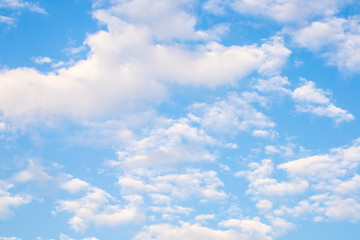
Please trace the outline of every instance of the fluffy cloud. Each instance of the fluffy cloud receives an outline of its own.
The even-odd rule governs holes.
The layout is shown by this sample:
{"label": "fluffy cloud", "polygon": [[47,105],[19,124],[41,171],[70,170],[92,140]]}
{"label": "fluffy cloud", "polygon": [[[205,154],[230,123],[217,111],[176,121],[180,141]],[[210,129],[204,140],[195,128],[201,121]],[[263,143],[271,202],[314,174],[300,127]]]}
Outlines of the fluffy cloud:
{"label": "fluffy cloud", "polygon": [[325,203],[327,207],[325,215],[331,218],[339,220],[347,220],[356,221],[360,220],[360,206],[359,202],[352,198],[343,199],[341,198],[335,197]]}
{"label": "fluffy cloud", "polygon": [[189,162],[210,161],[214,161],[216,157],[207,150],[207,145],[211,145],[215,143],[214,139],[206,134],[204,130],[191,126],[188,119],[170,120],[172,119],[163,119],[153,129],[149,129],[149,132],[144,133],[144,137],[137,140],[135,139],[128,143],[128,147],[125,147],[125,151],[118,151],[119,161],[117,162],[113,162],[112,165],[121,165],[129,167],[137,167],[172,166],[178,164]]}
{"label": "fluffy cloud", "polygon": [[238,94],[234,93],[229,94],[227,99],[225,100],[218,101],[212,104],[199,103],[195,104],[191,107],[191,112],[189,116],[192,120],[199,123],[205,129],[213,133],[224,134],[237,134],[238,132],[251,130],[251,129],[267,131],[276,125],[265,115],[257,110],[253,105],[257,103],[263,106],[266,105],[266,99],[255,93],[244,92],[240,97]]}
{"label": "fluffy cloud", "polygon": [[[196,197],[215,200],[225,198],[226,194],[217,188],[224,186],[221,180],[217,177],[217,173],[213,171],[207,171],[201,172],[198,170],[193,170],[189,169],[185,174],[170,174],[153,176],[146,180],[146,182],[140,179],[139,176],[124,176],[119,178],[119,182],[124,192],[137,193],[145,192],[161,194],[162,195],[152,195],[157,201],[166,202],[173,200],[188,199],[192,197]],[[167,198],[163,197],[167,196]]]}
{"label": "fluffy cloud", "polygon": [[7,191],[14,186],[13,185],[0,181],[0,218],[4,218],[8,217],[12,213],[10,209],[11,208],[26,204],[27,204],[32,201],[32,197],[28,195],[18,195],[20,194],[13,195]]}
{"label": "fluffy cloud", "polygon": [[319,116],[325,116],[333,119],[337,123],[346,122],[354,120],[354,116],[350,113],[345,110],[335,106],[334,104],[330,102],[330,98],[329,97],[330,93],[321,89],[317,88],[316,87],[314,82],[310,81],[303,80],[303,85],[295,89],[292,93],[292,97],[297,105],[296,104],[296,109],[301,112],[309,112]]}
{"label": "fluffy cloud", "polygon": [[235,176],[244,176],[250,181],[249,188],[250,189],[246,192],[255,196],[265,196],[269,197],[282,196],[294,195],[304,193],[308,189],[309,185],[307,181],[298,179],[295,179],[289,182],[279,182],[275,179],[270,177],[274,170],[273,162],[269,159],[265,159],[260,163],[252,162],[249,166],[251,170],[247,171],[238,172]]}
{"label": "fluffy cloud", "polygon": [[326,179],[345,176],[349,171],[356,169],[360,162],[360,139],[354,141],[350,147],[343,147],[331,149],[329,154],[317,155],[307,157],[292,161],[287,162],[279,165],[278,168],[285,170],[290,176],[297,177],[304,177],[312,179]]}
{"label": "fluffy cloud", "polygon": [[[47,119],[58,116],[74,118],[90,117],[121,116],[128,110],[133,110],[149,103],[158,103],[166,99],[168,92],[168,86],[173,83],[184,85],[214,87],[236,83],[242,78],[254,72],[267,76],[278,73],[286,61],[290,53],[280,38],[273,38],[260,45],[234,46],[225,46],[208,38],[206,33],[201,33],[195,30],[196,18],[185,11],[190,2],[161,0],[157,2],[157,8],[147,8],[149,1],[120,1],[108,9],[94,10],[93,17],[107,26],[107,30],[102,30],[88,36],[84,43],[91,49],[86,59],[76,62],[71,66],[58,69],[52,72],[44,73],[29,68],[1,69],[0,74],[0,110],[4,118],[25,122]],[[196,46],[189,47],[187,41],[176,43],[182,39],[195,39],[204,35]],[[163,31],[164,27],[173,31]],[[149,13],[149,9],[155,12]]]}
{"label": "fluffy cloud", "polygon": [[148,240],[152,239],[161,240],[165,240],[169,239],[178,240],[187,239],[200,240],[204,239],[215,240],[225,239],[230,240],[237,240],[248,239],[241,234],[233,230],[216,230],[198,225],[192,225],[188,223],[184,223],[180,226],[175,226],[167,224],[152,225],[144,228],[135,238],[137,240]]}
{"label": "fluffy cloud", "polygon": [[75,179],[72,179],[63,183],[62,183],[60,187],[66,190],[71,193],[75,193],[78,192],[82,190],[86,190],[90,188],[90,184],[89,184],[86,182],[77,178],[73,178]]}
{"label": "fluffy cloud", "polygon": [[[121,206],[119,204],[111,205],[108,201],[116,199],[102,189],[90,186],[87,190],[84,197],[73,200],[60,200],[59,204],[56,208],[56,212],[66,211],[67,212],[73,213],[73,217],[68,221],[72,228],[76,231],[84,232],[90,224],[101,225],[115,225],[139,221],[143,219],[143,215],[139,206],[143,203],[142,197],[135,195],[124,196],[123,198],[127,201],[127,205]],[[64,186],[68,186],[74,183],[74,178],[63,185]],[[73,187],[69,189],[73,192]]]}
{"label": "fluffy cloud", "polygon": [[241,219],[243,220],[236,219],[232,219],[224,221],[218,224],[220,225],[220,226],[228,228],[238,229],[247,236],[247,239],[271,240],[272,239],[268,234],[272,231],[271,227],[261,222],[259,218],[256,218],[252,219]]}
{"label": "fluffy cloud", "polygon": [[341,70],[353,72],[357,72],[360,70],[359,66],[360,60],[360,26],[359,22],[360,20],[359,16],[354,16],[347,19],[335,17],[327,18],[321,21],[315,21],[309,26],[299,30],[293,36],[293,41],[301,46],[309,49],[312,51],[321,53],[323,57],[327,58],[328,64],[337,66]]}

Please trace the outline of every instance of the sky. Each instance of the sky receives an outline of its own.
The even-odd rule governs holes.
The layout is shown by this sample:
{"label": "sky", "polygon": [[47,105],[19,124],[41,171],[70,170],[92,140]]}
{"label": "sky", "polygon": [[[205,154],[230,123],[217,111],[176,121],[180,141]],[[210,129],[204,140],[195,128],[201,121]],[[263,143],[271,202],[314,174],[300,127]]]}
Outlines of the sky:
{"label": "sky", "polygon": [[360,234],[360,104],[360,3],[354,0],[44,0],[0,0],[0,240],[184,240],[290,240],[341,239],[356,240]]}

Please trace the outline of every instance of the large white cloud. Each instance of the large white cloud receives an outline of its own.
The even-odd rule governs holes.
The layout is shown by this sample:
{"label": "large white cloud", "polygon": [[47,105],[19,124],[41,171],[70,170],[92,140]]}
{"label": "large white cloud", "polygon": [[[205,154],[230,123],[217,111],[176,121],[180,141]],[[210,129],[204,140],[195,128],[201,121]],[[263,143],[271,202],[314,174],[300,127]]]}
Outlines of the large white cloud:
{"label": "large white cloud", "polygon": [[359,16],[353,16],[348,18],[332,17],[326,18],[320,21],[313,22],[308,26],[297,31],[293,35],[293,41],[302,47],[308,48],[310,50],[320,54],[327,59],[328,64],[337,66],[341,71],[359,72],[360,54],[360,20]]}
{"label": "large white cloud", "polygon": [[[185,10],[190,2],[175,3],[166,0],[160,2],[157,10],[152,14],[143,14],[147,9],[148,1],[122,1],[108,9],[94,10],[93,17],[107,26],[107,30],[102,30],[88,36],[84,43],[91,49],[86,59],[74,63],[72,67],[66,67],[45,73],[30,68],[2,69],[0,73],[0,111],[5,118],[24,122],[61,116],[73,118],[89,117],[120,116],[127,110],[141,107],[146,103],[157,103],[165,99],[168,94],[168,84],[173,83],[184,85],[214,87],[226,84],[234,84],[252,72],[257,72],[266,76],[278,73],[290,54],[280,38],[272,38],[261,45],[225,46],[215,41],[206,33],[201,34],[195,30],[195,17]],[[167,28],[172,28],[174,32],[165,31],[168,36],[160,36],[164,31],[155,29],[162,24]],[[189,47],[187,40],[198,39],[198,34],[203,35],[196,46]],[[187,31],[177,28],[187,26]],[[172,18],[180,18],[180,24]],[[186,40],[177,43],[181,38]]]}
{"label": "large white cloud", "polygon": [[[133,195],[123,196],[127,203],[123,205],[118,204],[114,197],[109,194],[105,191],[99,188],[91,186],[90,184],[78,179],[73,179],[66,181],[60,186],[71,193],[75,193],[76,191],[81,189],[85,191],[85,195],[83,197],[76,199],[62,200],[58,201],[58,205],[54,213],[65,211],[74,214],[69,220],[69,223],[74,230],[78,232],[83,232],[88,228],[90,224],[99,225],[108,225],[112,226],[127,223],[141,221],[144,217],[141,208],[143,201],[142,197],[138,195]],[[115,201],[117,204],[110,204],[109,201]]]}

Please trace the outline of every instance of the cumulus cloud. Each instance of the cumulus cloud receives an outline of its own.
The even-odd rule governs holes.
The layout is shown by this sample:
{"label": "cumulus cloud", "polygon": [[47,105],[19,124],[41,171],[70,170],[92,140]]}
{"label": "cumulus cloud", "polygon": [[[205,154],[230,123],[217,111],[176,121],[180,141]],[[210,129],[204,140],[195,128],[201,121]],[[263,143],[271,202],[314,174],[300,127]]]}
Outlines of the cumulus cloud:
{"label": "cumulus cloud", "polygon": [[78,192],[82,190],[87,190],[90,186],[90,184],[84,181],[77,178],[74,178],[70,180],[63,183],[62,183],[60,187],[66,190],[71,193],[75,193]]}
{"label": "cumulus cloud", "polygon": [[321,155],[315,155],[284,163],[279,165],[278,168],[286,171],[290,176],[294,176],[305,177],[312,179],[327,179],[331,178],[344,176],[350,171],[354,169],[359,165],[360,161],[360,141],[356,139],[350,147],[343,147],[331,149],[330,153]]}
{"label": "cumulus cloud", "polygon": [[248,164],[251,170],[238,172],[235,176],[244,176],[250,181],[249,188],[246,192],[255,196],[265,196],[269,197],[284,196],[294,195],[304,193],[308,189],[309,185],[307,181],[299,179],[295,179],[289,182],[279,182],[275,179],[270,177],[274,170],[273,162],[269,159],[265,159],[260,163],[255,162]]}
{"label": "cumulus cloud", "polygon": [[240,132],[250,130],[255,128],[255,135],[263,134],[268,135],[266,132],[259,132],[260,130],[265,131],[269,131],[276,125],[266,116],[257,110],[253,105],[257,103],[262,106],[266,105],[267,99],[255,93],[245,92],[239,96],[237,93],[230,93],[226,100],[217,101],[212,104],[198,103],[191,106],[191,112],[189,116],[193,121],[200,123],[203,128],[210,132],[223,134],[223,133],[236,135]]}
{"label": "cumulus cloud", "polygon": [[344,18],[334,17],[326,18],[321,21],[315,21],[308,26],[299,30],[293,34],[293,41],[299,45],[317,53],[320,53],[323,57],[327,59],[328,64],[337,66],[341,71],[355,72],[359,72],[360,54],[359,55],[360,43],[360,26],[359,22],[360,20],[359,16],[352,16],[354,17]]}
{"label": "cumulus cloud", "polygon": [[326,210],[325,215],[331,218],[338,220],[344,220],[359,221],[360,219],[360,205],[358,201],[353,198],[341,199],[343,198],[334,197],[336,198],[331,199],[324,204],[328,206]]}
{"label": "cumulus cloud", "polygon": [[219,225],[220,226],[228,228],[238,229],[247,236],[248,239],[252,239],[256,240],[257,239],[269,240],[273,239],[268,234],[272,231],[271,227],[261,222],[259,218],[256,218],[252,219],[231,219],[224,221],[220,222]]}
{"label": "cumulus cloud", "polygon": [[170,120],[172,119],[164,119],[164,121],[160,121],[160,123],[148,132],[144,134],[145,136],[139,139],[135,139],[128,144],[124,151],[118,151],[119,162],[113,162],[116,166],[116,164],[129,167],[137,167],[141,166],[145,167],[164,166],[171,166],[187,162],[214,161],[216,157],[207,150],[207,145],[211,145],[214,144],[215,140],[206,134],[204,130],[192,126],[188,119]]}
{"label": "cumulus cloud", "polygon": [[73,217],[70,218],[69,223],[74,230],[78,232],[84,232],[90,224],[99,225],[117,225],[132,222],[141,221],[143,218],[143,214],[140,206],[143,202],[142,197],[137,195],[130,195],[122,197],[126,200],[127,204],[122,206],[118,204],[110,204],[108,201],[116,199],[104,190],[90,186],[82,198],[71,200],[60,200],[56,208],[56,212],[60,212],[64,211],[72,213]]}
{"label": "cumulus cloud", "polygon": [[[121,116],[128,110],[133,110],[149,103],[158,103],[167,98],[169,85],[174,83],[182,85],[214,87],[234,84],[246,76],[254,72],[267,76],[277,74],[285,63],[290,53],[284,45],[283,40],[277,37],[267,40],[262,45],[226,46],[208,38],[209,32],[203,33],[195,30],[196,18],[185,10],[190,3],[186,1],[173,1],[163,0],[157,2],[155,7],[148,8],[150,1],[121,1],[107,9],[100,9],[93,12],[94,18],[107,26],[107,30],[103,30],[88,35],[85,44],[91,50],[86,58],[75,63],[69,67],[63,67],[52,72],[42,73],[32,68],[1,69],[0,74],[0,109],[4,118],[26,122],[42,120],[58,116],[74,118]],[[187,41],[177,43],[182,39],[187,40],[196,39],[203,34],[196,46],[190,46]],[[172,31],[162,31],[163,27]]]}
{"label": "cumulus cloud", "polygon": [[309,112],[319,116],[325,116],[333,119],[336,123],[347,122],[354,120],[354,116],[350,113],[345,110],[335,106],[330,100],[329,95],[330,97],[330,92],[322,89],[316,88],[315,83],[310,81],[303,80],[303,85],[295,89],[292,93],[292,97],[296,104],[296,109],[300,112]]}

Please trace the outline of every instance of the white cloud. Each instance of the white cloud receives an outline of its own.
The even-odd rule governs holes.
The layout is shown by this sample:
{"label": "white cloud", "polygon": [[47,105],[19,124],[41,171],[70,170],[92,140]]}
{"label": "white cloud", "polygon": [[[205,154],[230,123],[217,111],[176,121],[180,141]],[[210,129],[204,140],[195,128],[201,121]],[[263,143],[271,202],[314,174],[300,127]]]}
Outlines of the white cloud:
{"label": "white cloud", "polygon": [[338,12],[339,8],[352,1],[342,0],[318,0],[314,1],[310,0],[254,0],[230,0],[230,5],[234,10],[244,14],[260,15],[268,17],[282,23],[302,23],[315,17],[316,16],[329,16],[333,15]]}
{"label": "white cloud", "polygon": [[203,214],[199,215],[195,217],[195,221],[199,222],[200,223],[204,223],[208,220],[211,220],[216,218],[217,217],[213,214]]}
{"label": "white cloud", "polygon": [[304,83],[302,86],[297,88],[293,91],[292,96],[295,101],[308,103],[319,104],[328,104],[331,100],[326,96],[330,94],[330,93],[321,89],[315,87],[315,83],[311,81],[304,81]]}
{"label": "white cloud", "polygon": [[34,57],[32,60],[37,64],[41,65],[47,63],[51,63],[52,61],[52,59],[48,57],[44,57],[38,56],[39,57]]}
{"label": "white cloud", "polygon": [[204,2],[202,6],[202,8],[211,13],[218,15],[222,15],[226,13],[226,3],[224,1],[220,0],[209,0],[205,2]]}
{"label": "white cloud", "polygon": [[171,120],[173,119],[160,119],[153,128],[144,133],[145,136],[137,140],[135,139],[129,142],[125,148],[125,151],[118,152],[119,160],[117,164],[132,168],[133,167],[139,167],[172,166],[183,163],[189,162],[210,161],[214,161],[216,157],[207,150],[207,146],[215,143],[214,139],[206,134],[205,131],[199,128],[191,126],[191,122],[187,119]]}
{"label": "white cloud", "polygon": [[13,181],[22,183],[35,180],[36,181],[47,181],[52,179],[52,177],[48,175],[44,170],[43,172],[43,167],[38,163],[35,161],[30,159],[28,162],[29,163],[27,169],[19,172],[14,175],[12,179]]}
{"label": "white cloud", "polygon": [[135,237],[135,240],[169,240],[167,239],[180,240],[186,239],[199,240],[207,239],[210,240],[221,240],[225,239],[230,240],[239,240],[248,239],[241,234],[233,230],[216,230],[198,225],[191,225],[188,223],[184,223],[180,226],[175,226],[167,224],[152,225],[143,228],[141,232]]}
{"label": "white cloud", "polygon": [[[15,120],[23,123],[50,120],[57,117],[83,118],[96,117],[115,117],[122,116],[129,110],[138,109],[151,103],[158,103],[166,99],[168,92],[168,86],[173,83],[184,85],[213,87],[235,84],[241,79],[254,72],[267,76],[277,74],[285,63],[291,51],[285,47],[282,39],[276,37],[269,40],[260,45],[230,46],[224,46],[214,41],[200,40],[195,47],[186,42],[176,43],[180,39],[191,39],[200,34],[193,28],[196,24],[195,17],[184,11],[191,2],[162,0],[157,2],[156,6],[146,7],[154,2],[146,1],[122,1],[108,9],[97,10],[93,13],[94,18],[105,24],[109,30],[102,30],[88,36],[84,44],[90,48],[87,58],[74,63],[69,67],[63,67],[52,72],[42,73],[34,69],[26,68],[6,69],[0,70],[0,109],[4,118]],[[156,38],[170,39],[160,43]],[[163,27],[176,31],[162,31]],[[174,24],[180,27],[168,28]],[[209,29],[208,33],[215,32]]]}
{"label": "white cloud", "polygon": [[347,19],[334,17],[328,18],[321,21],[314,21],[311,25],[300,30],[293,34],[293,41],[301,46],[309,49],[312,51],[321,53],[323,57],[327,58],[328,64],[337,66],[341,70],[352,72],[356,72],[360,71],[359,65],[360,61],[360,27],[359,23],[360,19],[359,16],[354,16]]}
{"label": "white cloud", "polygon": [[240,97],[235,93],[230,93],[226,100],[221,100],[211,104],[200,103],[194,104],[191,108],[191,113],[189,117],[193,119],[193,121],[200,123],[203,128],[215,134],[230,134],[235,135],[242,131],[247,131],[255,128],[256,132],[263,131],[271,131],[267,129],[274,127],[276,125],[269,118],[255,108],[252,104],[257,103],[261,105],[266,105],[266,99],[255,93],[244,92]]}
{"label": "white cloud", "polygon": [[298,202],[296,206],[292,207],[281,206],[280,208],[274,210],[274,214],[278,216],[282,216],[286,215],[290,216],[294,218],[299,218],[297,217],[303,216],[307,214],[311,214],[315,213],[317,214],[321,214],[324,212],[324,208],[320,206],[319,202],[312,203],[307,200],[300,200],[302,201]]}
{"label": "white cloud", "polygon": [[8,217],[13,213],[10,209],[18,206],[30,203],[32,201],[32,197],[28,195],[21,195],[19,194],[13,195],[7,191],[14,186],[13,185],[0,181],[0,219],[4,219]]}
{"label": "white cloud", "polygon": [[273,203],[271,201],[264,199],[263,200],[259,200],[256,205],[257,208],[262,211],[268,211],[272,209],[273,207]]}
{"label": "white cloud", "polygon": [[47,12],[36,3],[30,1],[16,0],[2,0],[0,3],[0,9],[2,8],[16,10],[28,10],[34,12],[36,12],[42,14],[47,14]]}
{"label": "white cloud", "polygon": [[330,92],[322,89],[316,88],[315,83],[311,81],[309,81],[302,79],[303,85],[295,89],[292,93],[292,97],[296,103],[296,107],[297,111],[302,112],[309,112],[319,116],[324,116],[328,117],[332,119],[337,123],[346,122],[354,120],[354,116],[350,113],[345,110],[335,106],[330,100],[329,96]]}
{"label": "white cloud", "polygon": [[[194,169],[188,169],[184,174],[175,173],[151,176],[143,180],[138,176],[123,176],[119,178],[119,183],[125,193],[137,193],[148,192],[153,194],[152,195],[158,203],[166,203],[175,200],[188,199],[192,197],[196,197],[202,199],[216,200],[225,198],[227,196],[223,191],[218,189],[224,185],[218,177],[216,171],[201,171]],[[158,195],[153,195],[155,192]]]}
{"label": "white cloud", "polygon": [[68,236],[62,233],[60,233],[59,238],[59,240],[76,240],[72,238],[71,238]]}
{"label": "white cloud", "polygon": [[70,192],[70,193],[74,193],[78,192],[82,190],[87,190],[90,186],[91,185],[86,182],[77,178],[74,178],[70,180],[63,183],[60,187]]}
{"label": "white cloud", "polygon": [[325,203],[327,207],[325,215],[331,218],[338,220],[344,220],[359,221],[360,219],[360,206],[359,202],[352,198],[343,199],[341,198],[336,197]]}
{"label": "white cloud", "polygon": [[331,149],[329,154],[317,155],[311,156],[288,162],[278,165],[278,168],[286,171],[290,176],[295,177],[304,177],[312,179],[328,179],[345,176],[348,172],[354,170],[359,165],[360,161],[360,141],[356,139],[350,147],[343,147]]}
{"label": "white cloud", "polygon": [[73,215],[69,221],[69,223],[74,230],[78,232],[84,232],[90,224],[101,225],[117,225],[126,223],[139,221],[143,219],[144,217],[140,207],[143,202],[142,196],[134,195],[123,196],[127,203],[126,205],[122,206],[118,204],[113,205],[109,204],[109,200],[115,200],[112,196],[103,190],[95,187],[89,187],[84,197],[73,200],[60,200],[59,204],[56,208],[56,212],[66,211],[72,213]]}
{"label": "white cloud", "polygon": [[14,23],[16,19],[11,17],[0,15],[0,23],[4,23],[9,24],[9,25]]}
{"label": "white cloud", "polygon": [[275,92],[281,93],[290,94],[290,90],[286,87],[290,86],[290,82],[289,82],[287,77],[276,76],[268,79],[258,79],[255,86],[253,87],[257,90],[264,93]]}
{"label": "white cloud", "polygon": [[356,174],[355,176],[348,180],[343,181],[339,180],[338,179],[334,181],[333,186],[331,186],[331,189],[336,193],[342,195],[350,195],[358,193],[360,190],[360,175],[358,175]]}
{"label": "white cloud", "polygon": [[21,238],[13,237],[0,237],[0,240],[21,240]]}
{"label": "white cloud", "polygon": [[269,240],[273,239],[268,235],[271,233],[272,228],[269,226],[261,222],[259,218],[256,218],[252,219],[231,219],[224,221],[220,222],[219,225],[220,226],[228,228],[238,229],[243,233],[244,233],[247,238],[248,239],[252,239],[257,240],[255,239],[264,240]]}
{"label": "white cloud", "polygon": [[289,182],[279,182],[275,179],[270,177],[274,170],[273,163],[270,159],[265,159],[260,163],[254,162],[249,164],[250,170],[236,173],[236,176],[244,176],[250,181],[249,188],[246,192],[255,196],[267,196],[271,197],[295,195],[303,193],[308,189],[309,185],[307,181],[299,179],[295,179]]}

